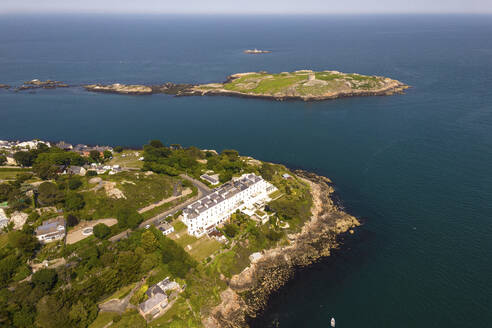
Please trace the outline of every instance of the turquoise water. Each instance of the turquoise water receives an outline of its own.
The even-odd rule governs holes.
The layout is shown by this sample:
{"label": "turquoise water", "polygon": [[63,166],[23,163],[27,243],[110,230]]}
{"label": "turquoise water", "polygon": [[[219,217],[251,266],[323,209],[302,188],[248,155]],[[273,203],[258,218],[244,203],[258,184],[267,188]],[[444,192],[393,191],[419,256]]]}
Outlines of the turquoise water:
{"label": "turquoise water", "polygon": [[[272,299],[266,313],[252,324],[256,327],[267,327],[278,321],[280,327],[324,327],[334,315],[339,327],[488,327],[492,321],[492,236],[492,16],[317,16],[311,17],[131,16],[2,16],[0,22],[0,60],[0,83],[19,84],[26,80],[51,78],[74,84],[89,82],[203,82],[222,81],[230,73],[263,70],[276,72],[307,68],[385,75],[412,85],[406,94],[389,97],[351,98],[315,103],[285,102],[219,97],[124,96],[87,93],[79,88],[38,91],[34,93],[0,90],[0,139],[23,139],[36,138],[86,143],[140,145],[152,139],[216,149],[233,148],[258,158],[316,171],[333,179],[347,209],[364,220],[364,225],[340,253],[302,272]],[[257,56],[243,55],[242,50],[254,47],[273,50],[272,54]]]}

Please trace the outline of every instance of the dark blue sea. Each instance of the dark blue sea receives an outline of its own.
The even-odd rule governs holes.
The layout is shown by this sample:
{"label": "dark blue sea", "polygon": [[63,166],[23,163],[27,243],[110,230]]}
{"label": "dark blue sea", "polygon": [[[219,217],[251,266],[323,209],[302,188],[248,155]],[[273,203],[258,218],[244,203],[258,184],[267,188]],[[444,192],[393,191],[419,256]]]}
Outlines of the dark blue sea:
{"label": "dark blue sea", "polygon": [[[92,82],[159,83],[166,81],[200,83],[223,81],[230,73],[263,70],[277,72],[304,69],[322,70],[326,69],[389,76],[413,86],[405,94],[388,97],[349,98],[315,103],[287,102],[219,97],[126,96],[88,93],[79,88],[16,92],[0,89],[0,139],[24,139],[37,138],[82,143],[139,146],[151,139],[215,149],[233,148],[257,158],[315,171],[332,178],[347,210],[361,218],[365,224],[333,256],[297,274],[294,280],[272,298],[265,313],[251,324],[255,327],[327,327],[333,315],[339,327],[492,327],[492,16],[180,16],[65,16],[5,16],[0,16],[0,83],[19,85],[34,78],[59,80],[72,84]],[[271,54],[255,56],[242,54],[243,49],[256,48],[272,50]]]}

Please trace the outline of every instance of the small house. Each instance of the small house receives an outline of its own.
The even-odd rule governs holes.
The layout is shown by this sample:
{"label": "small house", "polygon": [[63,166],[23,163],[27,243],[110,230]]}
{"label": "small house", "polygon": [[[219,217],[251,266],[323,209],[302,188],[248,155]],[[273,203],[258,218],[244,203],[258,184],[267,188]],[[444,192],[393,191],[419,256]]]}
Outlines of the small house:
{"label": "small house", "polygon": [[174,227],[170,224],[164,221],[158,226],[157,227],[164,235],[168,235],[174,232]]}
{"label": "small house", "polygon": [[200,178],[208,182],[213,185],[215,185],[219,183],[219,181],[217,177],[208,175],[209,174],[204,174],[200,176]]}
{"label": "small house", "polygon": [[38,240],[43,243],[48,243],[54,241],[61,240],[65,237],[66,231],[66,225],[64,217],[59,217],[45,221],[44,221],[42,225],[36,228],[35,233]]}

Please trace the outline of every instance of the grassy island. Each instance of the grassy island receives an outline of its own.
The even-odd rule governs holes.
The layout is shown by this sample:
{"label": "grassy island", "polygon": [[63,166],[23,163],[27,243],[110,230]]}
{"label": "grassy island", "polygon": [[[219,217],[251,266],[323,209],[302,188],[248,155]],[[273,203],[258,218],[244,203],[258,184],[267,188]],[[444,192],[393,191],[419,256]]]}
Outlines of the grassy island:
{"label": "grassy island", "polygon": [[353,73],[349,74],[336,71],[324,71],[316,72],[309,70],[301,70],[290,73],[286,72],[274,74],[263,72],[240,73],[231,75],[225,83],[215,83],[195,86],[192,90],[206,94],[218,94],[268,98],[279,100],[300,99],[305,101],[330,99],[347,96],[389,95],[400,92],[409,87],[399,81],[379,76],[369,76]]}

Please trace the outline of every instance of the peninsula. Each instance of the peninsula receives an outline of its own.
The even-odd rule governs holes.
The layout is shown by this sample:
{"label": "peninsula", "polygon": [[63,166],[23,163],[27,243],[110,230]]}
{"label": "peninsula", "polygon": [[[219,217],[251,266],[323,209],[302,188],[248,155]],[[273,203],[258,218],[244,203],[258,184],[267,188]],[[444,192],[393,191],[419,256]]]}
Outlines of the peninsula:
{"label": "peninsula", "polygon": [[339,235],[346,232],[352,234],[360,222],[333,201],[334,187],[327,177],[240,155],[236,150],[204,150],[153,140],[139,149],[42,141],[0,141],[0,166],[0,180],[0,242],[2,246],[0,283],[1,301],[5,310],[0,322],[7,327],[168,327],[247,327],[247,321],[263,309],[271,293],[291,279],[297,269],[308,266],[340,244]]}
{"label": "peninsula", "polygon": [[106,92],[122,94],[143,94],[164,93],[179,96],[206,96],[216,95],[257,98],[276,100],[292,100],[315,101],[333,99],[342,97],[391,95],[404,92],[409,86],[397,80],[379,76],[369,76],[352,73],[343,73],[336,71],[327,71],[315,72],[311,70],[300,70],[291,73],[285,72],[274,74],[266,72],[257,72],[239,73],[229,76],[225,82],[221,83],[197,84],[199,85],[166,83],[162,85],[147,86],[143,85],[125,85],[121,84],[103,85],[97,84],[83,86],[87,91]]}

